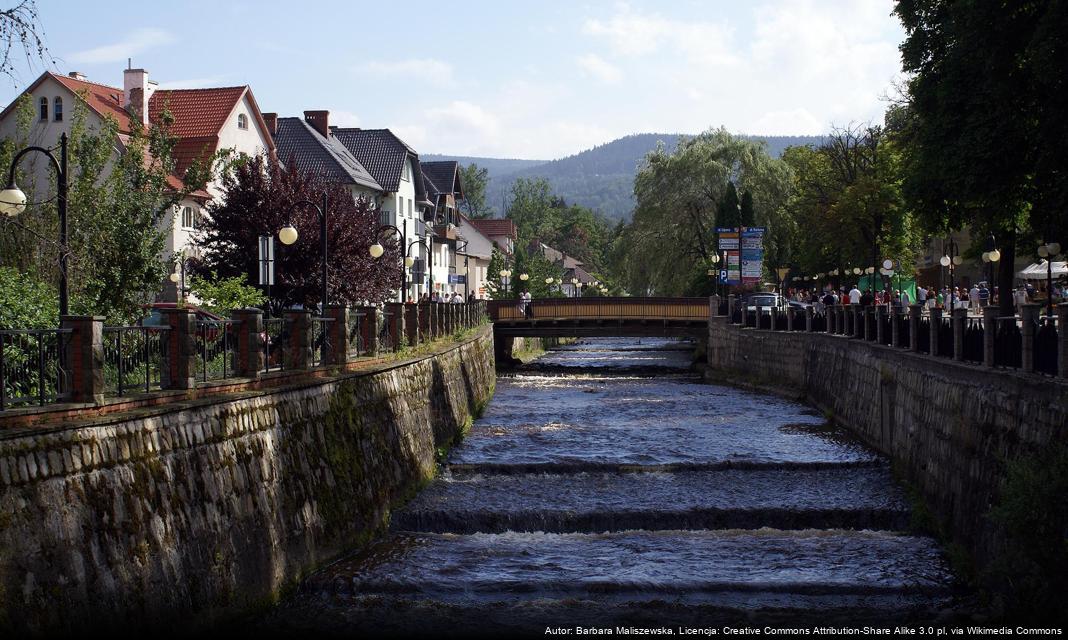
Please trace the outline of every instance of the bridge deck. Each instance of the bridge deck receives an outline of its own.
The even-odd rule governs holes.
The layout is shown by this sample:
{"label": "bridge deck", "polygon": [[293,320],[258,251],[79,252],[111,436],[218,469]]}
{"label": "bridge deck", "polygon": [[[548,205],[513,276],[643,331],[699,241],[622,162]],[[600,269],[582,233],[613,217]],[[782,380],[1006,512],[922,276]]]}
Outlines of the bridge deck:
{"label": "bridge deck", "polygon": [[523,336],[618,336],[701,335],[706,331],[709,317],[709,301],[704,298],[645,298],[623,297],[615,298],[594,297],[590,298],[554,298],[533,300],[526,309],[516,301],[491,301],[488,309],[498,335]]}

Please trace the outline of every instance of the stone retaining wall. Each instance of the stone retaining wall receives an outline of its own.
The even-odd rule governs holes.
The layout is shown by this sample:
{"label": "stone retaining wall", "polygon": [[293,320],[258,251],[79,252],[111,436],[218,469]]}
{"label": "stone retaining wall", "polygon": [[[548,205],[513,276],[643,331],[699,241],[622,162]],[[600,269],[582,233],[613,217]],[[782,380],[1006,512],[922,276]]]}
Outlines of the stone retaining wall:
{"label": "stone retaining wall", "polygon": [[893,460],[898,471],[923,494],[929,506],[955,540],[970,550],[980,569],[996,556],[1003,542],[1001,533],[987,515],[1005,478],[1007,462],[1068,442],[1068,381],[962,363],[830,334],[742,329],[717,316],[710,323],[707,370],[709,379],[727,382],[744,382],[794,393],[816,406]]}
{"label": "stone retaining wall", "polygon": [[74,633],[96,628],[173,630],[172,624],[203,624],[270,602],[307,572],[366,541],[388,523],[391,507],[416,492],[435,472],[437,454],[452,444],[492,395],[494,380],[492,330],[485,326],[475,338],[427,356],[379,368],[272,389],[172,404],[55,429],[0,433],[0,630]]}

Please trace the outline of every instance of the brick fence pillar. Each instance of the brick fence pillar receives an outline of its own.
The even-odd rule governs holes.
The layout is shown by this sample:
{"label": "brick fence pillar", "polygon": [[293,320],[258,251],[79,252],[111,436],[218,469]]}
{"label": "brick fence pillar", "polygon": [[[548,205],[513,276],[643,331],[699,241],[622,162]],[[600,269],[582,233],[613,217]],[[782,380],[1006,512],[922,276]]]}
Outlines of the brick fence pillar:
{"label": "brick fence pillar", "polygon": [[393,342],[394,351],[400,351],[403,343],[406,338],[404,311],[404,304],[391,302],[386,304],[388,330]]}
{"label": "brick fence pillar", "polygon": [[288,368],[299,370],[311,368],[313,347],[312,332],[312,312],[308,310],[290,310],[285,312],[289,339],[286,345],[287,357],[286,364]]}
{"label": "brick fence pillar", "polygon": [[1058,351],[1058,374],[1062,377],[1068,377],[1068,303],[1062,303],[1056,306],[1057,321]]}
{"label": "brick fence pillar", "polygon": [[951,317],[951,325],[953,333],[953,359],[959,361],[963,361],[964,340],[967,318],[967,308],[963,309],[953,309]]}
{"label": "brick fence pillar", "polygon": [[919,304],[913,304],[909,306],[909,343],[908,348],[914,352],[919,352],[919,340],[918,336],[923,305]]}
{"label": "brick fence pillar", "polygon": [[164,354],[161,363],[161,389],[191,389],[195,387],[198,352],[196,342],[196,314],[191,308],[168,308],[160,310],[163,320],[162,324],[170,329],[163,338],[168,346],[163,350]]}
{"label": "brick fence pillar", "polygon": [[327,365],[345,365],[348,361],[348,345],[351,338],[349,331],[350,310],[347,306],[337,305],[327,305],[324,317],[333,320],[326,325],[328,339],[323,343],[322,364]]}
{"label": "brick fence pillar", "polygon": [[101,316],[62,316],[60,324],[62,329],[70,329],[71,333],[64,351],[65,364],[71,376],[71,401],[102,404],[104,400],[104,373],[103,327],[105,318]]}
{"label": "brick fence pillar", "polygon": [[1021,306],[1021,332],[1022,338],[1021,369],[1027,372],[1033,372],[1035,368],[1034,365],[1034,342],[1037,318],[1042,305],[1036,304],[1025,304]]}
{"label": "brick fence pillar", "polygon": [[804,312],[805,310],[805,332],[813,332],[813,310],[811,306],[806,306]]}
{"label": "brick fence pillar", "polygon": [[900,308],[896,306],[891,306],[890,310],[891,328],[891,347],[900,347],[900,329],[899,324]]}
{"label": "brick fence pillar", "polygon": [[939,350],[939,338],[941,327],[943,310],[938,308],[932,308],[930,311],[929,340],[929,354],[932,356],[940,355]]}
{"label": "brick fence pillar", "polygon": [[987,367],[994,367],[995,363],[995,342],[997,327],[998,307],[993,305],[988,305],[982,309],[983,321],[983,364]]}
{"label": "brick fence pillar", "polygon": [[795,308],[791,306],[787,306],[787,312],[786,316],[787,320],[787,331],[790,332],[794,331],[795,315]]}
{"label": "brick fence pillar", "polygon": [[428,341],[433,339],[431,304],[430,302],[421,302],[419,305],[419,331],[424,340]]}
{"label": "brick fence pillar", "polygon": [[251,308],[234,310],[232,315],[235,325],[237,343],[236,374],[241,377],[258,378],[265,365],[263,312],[259,309]]}
{"label": "brick fence pillar", "polygon": [[416,304],[404,304],[405,316],[405,334],[410,346],[417,346],[420,342],[420,305]]}

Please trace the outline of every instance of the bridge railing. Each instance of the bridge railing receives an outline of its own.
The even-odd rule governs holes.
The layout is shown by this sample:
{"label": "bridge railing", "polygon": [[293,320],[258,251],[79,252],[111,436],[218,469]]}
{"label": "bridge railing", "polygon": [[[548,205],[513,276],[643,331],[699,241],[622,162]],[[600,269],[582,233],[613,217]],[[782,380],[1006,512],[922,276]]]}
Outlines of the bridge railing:
{"label": "bridge railing", "polygon": [[554,320],[652,320],[707,321],[711,314],[708,298],[647,298],[625,297],[592,297],[588,298],[556,298],[536,299],[525,305],[517,300],[498,300],[489,302],[488,311],[493,322],[512,322]]}

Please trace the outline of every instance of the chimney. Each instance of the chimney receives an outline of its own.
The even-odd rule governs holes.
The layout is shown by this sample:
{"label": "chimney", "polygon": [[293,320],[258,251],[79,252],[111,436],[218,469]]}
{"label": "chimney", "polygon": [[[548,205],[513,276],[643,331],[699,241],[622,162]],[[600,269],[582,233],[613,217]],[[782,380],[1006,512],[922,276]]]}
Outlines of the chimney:
{"label": "chimney", "polygon": [[148,79],[148,72],[143,69],[125,69],[124,74],[124,106],[131,115],[139,117],[142,124],[148,125],[148,102],[152,87]]}
{"label": "chimney", "polygon": [[278,113],[263,113],[261,114],[268,130],[268,131],[272,137],[277,135],[277,125]]}
{"label": "chimney", "polygon": [[86,77],[83,73],[76,71],[72,71],[67,75],[71,78],[82,81],[86,81]]}
{"label": "chimney", "polygon": [[325,110],[304,111],[305,121],[319,132],[325,138],[329,138],[330,134],[329,127],[329,111]]}

